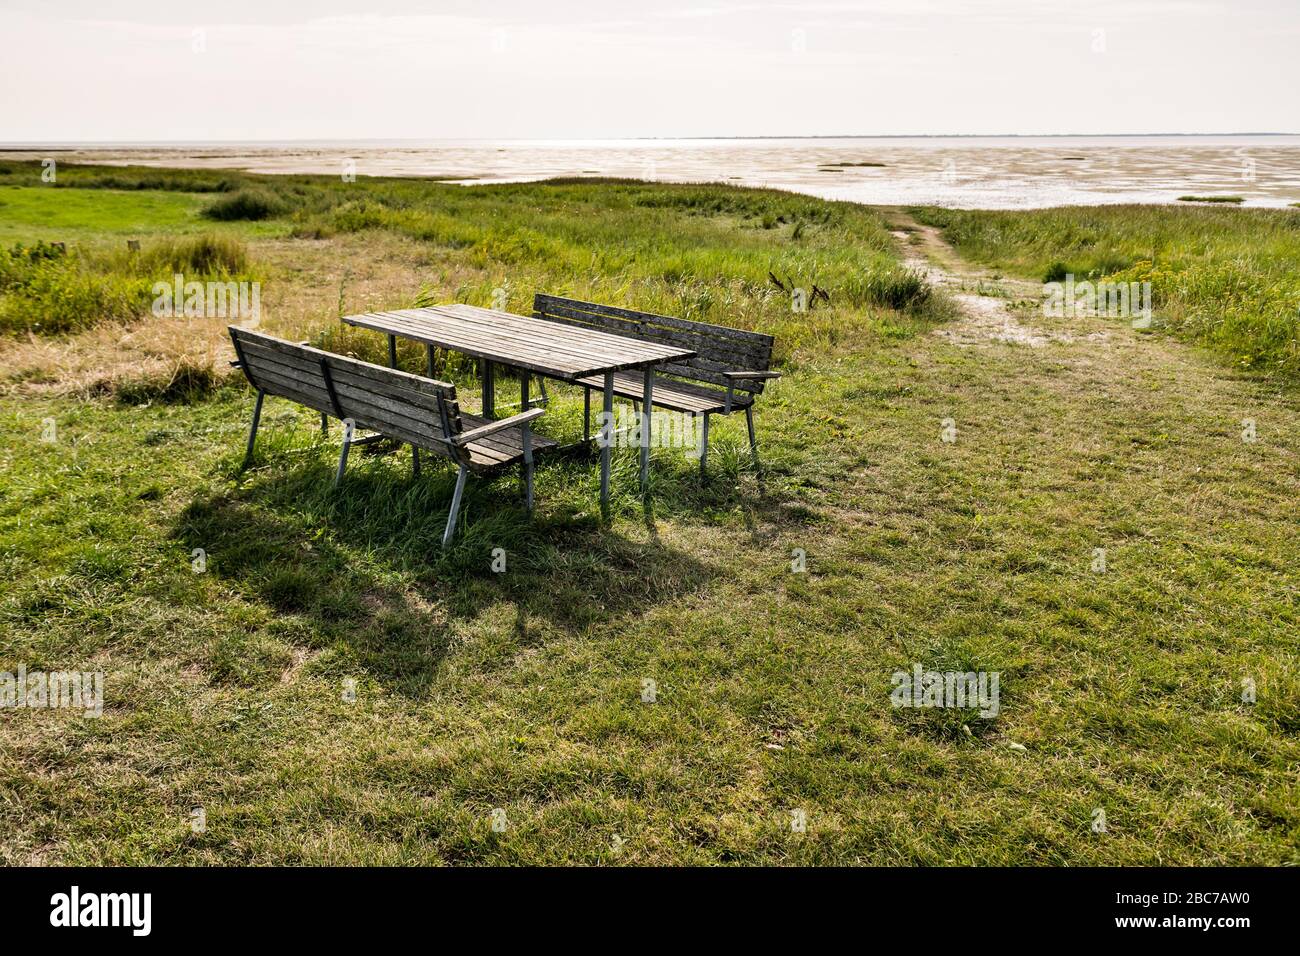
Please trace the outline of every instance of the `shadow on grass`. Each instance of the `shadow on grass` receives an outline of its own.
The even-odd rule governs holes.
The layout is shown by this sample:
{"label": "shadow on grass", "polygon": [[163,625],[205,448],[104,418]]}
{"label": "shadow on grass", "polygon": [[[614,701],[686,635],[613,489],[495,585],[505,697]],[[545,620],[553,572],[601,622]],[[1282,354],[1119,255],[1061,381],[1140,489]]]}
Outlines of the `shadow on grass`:
{"label": "shadow on grass", "polygon": [[592,513],[591,465],[581,455],[549,465],[545,476],[556,497],[532,520],[517,502],[517,478],[472,479],[467,486],[460,526],[451,548],[440,546],[454,482],[454,470],[432,462],[417,480],[400,463],[358,460],[338,489],[332,488],[332,467],[319,454],[249,472],[232,491],[195,498],[178,516],[172,535],[189,549],[202,548],[208,555],[208,570],[271,613],[277,635],[302,649],[332,649],[340,677],[361,671],[393,690],[416,698],[426,693],[456,635],[476,623],[507,632],[518,647],[540,642],[549,627],[577,634],[643,615],[653,608],[705,588],[726,569],[663,542],[656,532],[638,541],[600,523]]}

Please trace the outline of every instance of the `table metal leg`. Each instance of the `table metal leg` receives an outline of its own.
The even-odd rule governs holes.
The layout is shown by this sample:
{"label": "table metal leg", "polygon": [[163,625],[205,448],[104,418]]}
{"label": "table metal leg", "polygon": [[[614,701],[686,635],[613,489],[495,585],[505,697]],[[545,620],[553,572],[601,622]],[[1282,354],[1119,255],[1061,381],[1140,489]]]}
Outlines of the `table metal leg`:
{"label": "table metal leg", "polygon": [[[532,510],[531,440],[530,430],[525,422],[522,431],[522,447],[524,459],[521,463],[521,486],[528,510]],[[524,371],[520,379],[521,409],[527,412],[529,404],[530,375]]]}
{"label": "table metal leg", "polygon": [[[397,347],[396,336],[392,334],[387,334],[388,346],[389,367],[397,369]],[[411,445],[412,457],[413,476],[418,478],[420,473],[420,454],[417,446]],[[346,460],[347,452],[347,445],[345,444],[339,471],[339,480],[342,476],[343,464]]]}
{"label": "table metal leg", "polygon": [[495,418],[494,408],[495,404],[494,397],[494,370],[493,363],[484,359],[482,365],[482,415],[486,418]]}
{"label": "table metal leg", "polygon": [[644,380],[642,404],[642,414],[640,432],[641,443],[640,456],[640,471],[641,487],[643,494],[648,491],[649,457],[651,442],[653,374],[652,369],[647,369],[644,374]]}
{"label": "table metal leg", "polygon": [[608,519],[609,505],[609,487],[612,447],[614,438],[613,417],[613,387],[614,379],[612,373],[606,373],[604,377],[603,396],[603,413],[601,427],[601,488],[600,492],[602,516]]}
{"label": "table metal leg", "polygon": [[427,377],[431,378],[435,378],[435,350],[433,345],[426,345],[427,367]]}

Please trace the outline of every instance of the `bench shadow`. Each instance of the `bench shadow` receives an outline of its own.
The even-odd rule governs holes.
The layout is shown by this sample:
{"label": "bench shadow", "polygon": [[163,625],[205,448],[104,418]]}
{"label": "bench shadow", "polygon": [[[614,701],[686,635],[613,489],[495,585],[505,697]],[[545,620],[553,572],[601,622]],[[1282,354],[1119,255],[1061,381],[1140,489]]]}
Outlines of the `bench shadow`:
{"label": "bench shadow", "polygon": [[[638,618],[655,607],[707,587],[722,571],[658,539],[632,540],[590,520],[567,515],[530,521],[496,484],[470,489],[455,544],[444,552],[440,539],[451,495],[452,475],[428,474],[416,481],[392,468],[350,474],[341,489],[331,489],[332,468],[312,461],[249,475],[230,492],[195,496],[175,520],[171,536],[190,550],[202,547],[208,556],[207,570],[293,628],[277,628],[278,635],[291,634],[300,651],[332,649],[330,668],[342,677],[364,674],[392,692],[418,698],[424,696],[458,635],[484,628],[504,629],[520,647],[543,641],[549,628],[579,635],[599,625]],[[504,567],[494,564],[493,543],[503,550]],[[500,618],[494,611],[514,605]]]}

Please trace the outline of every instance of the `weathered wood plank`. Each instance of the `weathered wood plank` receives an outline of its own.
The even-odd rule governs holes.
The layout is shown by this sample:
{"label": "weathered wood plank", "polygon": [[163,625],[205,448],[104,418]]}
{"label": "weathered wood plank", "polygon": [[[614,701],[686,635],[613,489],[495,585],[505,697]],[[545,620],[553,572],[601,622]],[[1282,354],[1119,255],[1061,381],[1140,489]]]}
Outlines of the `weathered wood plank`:
{"label": "weathered wood plank", "polygon": [[[664,362],[654,367],[659,371],[708,382],[725,388],[732,381],[721,373],[733,371],[766,371],[769,364],[767,360],[749,359],[743,362],[729,363],[698,357],[679,362]],[[762,392],[764,387],[761,380],[740,379],[735,381],[735,387],[739,390]],[[562,323],[570,320],[555,318],[553,322]]]}
{"label": "weathered wood plank", "polygon": [[[359,370],[353,363],[340,363],[328,359],[330,369],[336,383],[345,383],[370,391],[378,398],[384,398],[397,408],[406,407],[419,410],[429,415],[437,416],[437,395],[409,389],[400,381],[380,382],[365,370]],[[279,366],[281,375],[294,374],[324,384],[315,361],[294,365],[294,358],[279,350],[271,350],[259,343],[245,342],[243,346],[244,353],[254,365],[254,373],[259,365],[268,363]],[[454,394],[454,390],[449,391],[443,390],[445,394]]]}
{"label": "weathered wood plank", "polygon": [[721,337],[762,342],[771,348],[775,341],[773,337],[763,333],[649,313],[613,306],[555,296],[538,292],[535,296],[535,308],[539,308],[538,303],[563,306],[641,321],[649,320],[659,324],[686,331],[701,331],[705,329]]}
{"label": "weathered wood plank", "polygon": [[629,338],[573,325],[558,333],[555,322],[459,304],[414,310],[401,310],[344,317],[345,323],[403,337],[551,377],[571,380],[586,375],[656,365],[663,361],[688,359],[693,350]]}
{"label": "weathered wood plank", "polygon": [[[726,393],[657,375],[653,384],[653,400],[656,405],[678,411],[698,413],[721,411],[725,405]],[[616,396],[641,400],[644,387],[644,376],[636,373],[620,373],[614,375],[614,389]],[[740,408],[751,403],[753,398],[743,392],[733,396],[733,407]],[[580,380],[580,384],[596,388],[603,388],[603,376],[594,376]]]}
{"label": "weathered wood plank", "polygon": [[[439,320],[450,319],[456,327],[453,331],[459,341],[478,349],[499,349],[509,346],[513,362],[546,362],[561,358],[576,367],[602,361],[624,361],[634,351],[638,357],[648,354],[642,349],[631,347],[619,348],[592,338],[576,341],[570,336],[559,334],[552,328],[535,328],[523,329],[493,324],[477,314],[469,315],[440,316],[436,319],[398,314],[385,314],[386,318],[397,328],[418,334],[446,327]],[[502,364],[510,364],[502,360],[497,360]]]}
{"label": "weathered wood plank", "polygon": [[721,373],[739,371],[767,371],[770,367],[774,340],[771,336],[702,323],[540,294],[535,295],[535,309],[539,318],[559,324],[585,328],[595,324],[612,329],[622,334],[692,346],[696,354],[691,358],[666,360],[657,366],[657,371],[722,387],[732,386],[734,392],[762,393],[766,385],[763,379],[732,379]]}
{"label": "weathered wood plank", "polygon": [[[477,429],[492,424],[488,418],[459,414],[454,386],[284,341],[261,333],[248,336],[248,330],[232,330],[251,380],[269,394],[282,397],[318,411],[351,419],[358,428],[377,432],[447,458],[456,458],[455,452],[443,441],[442,421],[436,410],[440,394],[451,407],[457,428]],[[477,471],[489,471],[521,461],[523,454],[523,432],[518,426],[497,431],[467,443],[463,450],[469,466]],[[557,442],[535,434],[531,436],[534,454],[556,446]],[[321,362],[329,369],[330,379],[327,383]]]}
{"label": "weathered wood plank", "polygon": [[701,356],[742,368],[749,368],[770,362],[772,347],[768,342],[742,342],[697,331],[682,331],[672,328],[663,328],[621,317],[587,312],[566,306],[550,305],[538,315],[578,327],[590,327],[590,323],[597,323],[617,334],[651,337],[656,340],[694,350]]}
{"label": "weathered wood plank", "polygon": [[435,381],[395,369],[386,368],[351,357],[328,352],[309,346],[302,346],[262,333],[237,327],[230,327],[232,337],[236,337],[244,344],[256,344],[309,364],[308,358],[317,362],[320,358],[330,359],[333,369],[348,365],[357,375],[374,378],[379,381],[400,381],[403,387],[435,396],[453,386],[449,383]]}

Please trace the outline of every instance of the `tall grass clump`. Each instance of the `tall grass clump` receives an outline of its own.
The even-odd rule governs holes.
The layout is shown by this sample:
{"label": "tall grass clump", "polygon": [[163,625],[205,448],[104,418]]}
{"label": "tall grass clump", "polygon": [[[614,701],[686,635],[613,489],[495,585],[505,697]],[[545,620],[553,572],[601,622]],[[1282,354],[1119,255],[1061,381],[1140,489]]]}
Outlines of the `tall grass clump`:
{"label": "tall grass clump", "polygon": [[231,276],[244,273],[248,270],[249,262],[245,244],[231,237],[205,234],[194,237],[160,241],[142,252],[138,267],[149,273],[166,272],[212,276]]}
{"label": "tall grass clump", "polygon": [[204,210],[203,214],[206,218],[216,221],[260,221],[280,215],[286,208],[279,198],[264,190],[244,189],[219,198]]}
{"label": "tall grass clump", "polygon": [[847,291],[852,299],[902,311],[917,313],[924,311],[935,292],[923,275],[916,271],[904,268],[891,268],[866,273],[849,281]]}
{"label": "tall grass clump", "polygon": [[40,243],[30,247],[20,244],[0,252],[0,332],[51,334],[79,332],[103,322],[125,322],[141,318],[150,312],[155,281],[172,281],[174,275],[183,274],[187,280],[224,279],[248,275],[249,261],[244,244],[230,237],[202,235],[156,242],[137,253],[116,249],[108,251],[98,247],[63,247]]}

